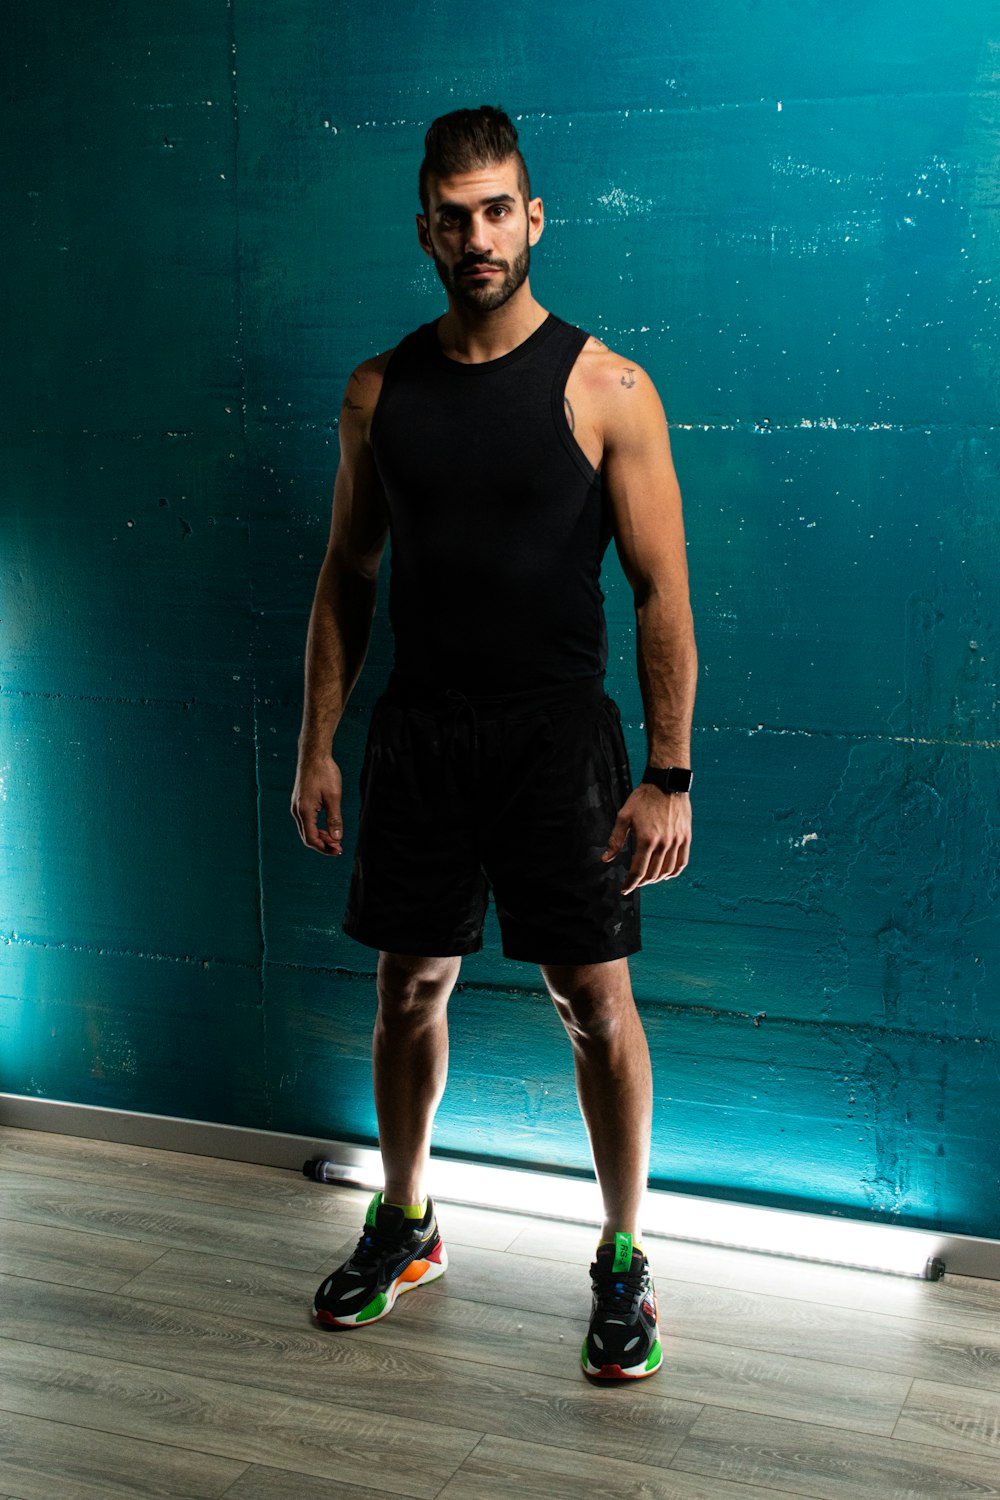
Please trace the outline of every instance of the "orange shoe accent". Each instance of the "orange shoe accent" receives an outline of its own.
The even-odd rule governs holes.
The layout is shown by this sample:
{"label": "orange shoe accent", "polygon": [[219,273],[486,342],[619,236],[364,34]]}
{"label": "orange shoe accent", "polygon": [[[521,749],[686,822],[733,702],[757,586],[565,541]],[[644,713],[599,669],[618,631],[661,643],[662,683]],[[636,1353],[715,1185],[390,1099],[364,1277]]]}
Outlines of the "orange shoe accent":
{"label": "orange shoe accent", "polygon": [[426,1272],[429,1268],[429,1262],[426,1260],[417,1260],[410,1264],[401,1274],[399,1278],[400,1281],[410,1283],[419,1280]]}

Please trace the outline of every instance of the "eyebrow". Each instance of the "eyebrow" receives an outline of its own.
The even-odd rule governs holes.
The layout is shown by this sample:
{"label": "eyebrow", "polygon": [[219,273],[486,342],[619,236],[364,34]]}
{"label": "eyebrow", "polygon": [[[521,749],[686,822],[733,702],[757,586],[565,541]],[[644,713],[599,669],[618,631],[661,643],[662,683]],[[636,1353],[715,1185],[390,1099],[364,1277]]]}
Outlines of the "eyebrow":
{"label": "eyebrow", "polygon": [[[500,193],[479,200],[478,206],[487,206],[497,203],[504,203],[515,204],[517,200],[511,193]],[[439,215],[443,213],[467,212],[469,208],[464,204],[449,202],[443,202],[437,206],[435,212]]]}

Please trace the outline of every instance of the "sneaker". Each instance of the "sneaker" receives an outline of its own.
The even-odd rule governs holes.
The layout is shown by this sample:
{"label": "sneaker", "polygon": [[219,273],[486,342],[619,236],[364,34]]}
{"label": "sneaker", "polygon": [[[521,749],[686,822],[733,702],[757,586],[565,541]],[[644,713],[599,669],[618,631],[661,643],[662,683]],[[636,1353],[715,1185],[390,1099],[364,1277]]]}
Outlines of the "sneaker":
{"label": "sneaker", "polygon": [[582,1347],[582,1366],[587,1376],[605,1380],[638,1379],[654,1374],[663,1362],[658,1328],[656,1295],[644,1253],[633,1248],[632,1235],[617,1233],[613,1244],[600,1244],[590,1271],[593,1289],[593,1308],[590,1325]]}
{"label": "sneaker", "polygon": [[399,1295],[441,1276],[448,1266],[447,1254],[438,1230],[433,1202],[429,1197],[423,1219],[406,1218],[401,1208],[383,1203],[381,1193],[377,1193],[369,1205],[364,1228],[354,1252],[344,1264],[322,1283],[315,1296],[313,1314],[317,1324],[327,1327],[353,1327],[380,1320],[389,1314]]}

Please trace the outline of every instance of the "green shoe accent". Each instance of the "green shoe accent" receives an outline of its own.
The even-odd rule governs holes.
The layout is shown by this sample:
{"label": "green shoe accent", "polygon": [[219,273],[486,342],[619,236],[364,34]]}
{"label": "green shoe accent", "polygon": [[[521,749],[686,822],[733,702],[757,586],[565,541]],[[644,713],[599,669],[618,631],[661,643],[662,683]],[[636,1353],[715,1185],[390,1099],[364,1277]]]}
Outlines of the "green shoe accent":
{"label": "green shoe accent", "polygon": [[382,1193],[380,1192],[375,1194],[370,1203],[366,1214],[365,1223],[367,1227],[374,1227],[376,1222],[376,1213],[378,1208],[382,1201]]}
{"label": "green shoe accent", "polygon": [[615,1252],[612,1268],[612,1272],[628,1272],[631,1266],[633,1243],[632,1237],[629,1233],[618,1232],[615,1236],[614,1244]]}
{"label": "green shoe accent", "polygon": [[387,1301],[386,1293],[379,1293],[357,1316],[358,1323],[371,1320],[377,1317],[384,1311]]}
{"label": "green shoe accent", "polygon": [[662,1350],[660,1341],[657,1338],[654,1342],[646,1363],[646,1370],[650,1369],[660,1362],[662,1355]]}
{"label": "green shoe accent", "polygon": [[589,1364],[588,1339],[586,1335],[585,1335],[582,1346],[581,1353],[581,1360],[585,1368]]}

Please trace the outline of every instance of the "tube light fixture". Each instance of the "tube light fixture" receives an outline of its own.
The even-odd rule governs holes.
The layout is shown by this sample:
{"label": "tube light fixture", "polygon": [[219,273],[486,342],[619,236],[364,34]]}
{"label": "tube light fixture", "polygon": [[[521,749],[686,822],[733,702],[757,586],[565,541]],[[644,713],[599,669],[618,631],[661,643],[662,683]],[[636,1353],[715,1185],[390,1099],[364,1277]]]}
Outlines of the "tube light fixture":
{"label": "tube light fixture", "polygon": [[[934,1280],[945,1272],[941,1251],[945,1237],[929,1231],[795,1211],[768,1208],[654,1190],[647,1193],[643,1217],[643,1231],[660,1236],[837,1265]],[[434,1158],[434,1193],[436,1200],[530,1214],[565,1221],[601,1224],[601,1202],[596,1182],[521,1169]],[[380,1154],[372,1149],[352,1146],[343,1150],[344,1160],[313,1159],[304,1165],[304,1173],[319,1180],[377,1189],[383,1182]]]}

